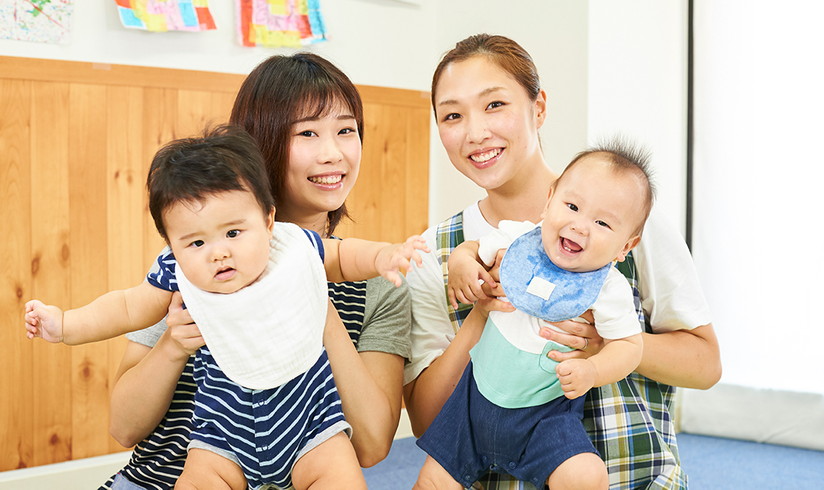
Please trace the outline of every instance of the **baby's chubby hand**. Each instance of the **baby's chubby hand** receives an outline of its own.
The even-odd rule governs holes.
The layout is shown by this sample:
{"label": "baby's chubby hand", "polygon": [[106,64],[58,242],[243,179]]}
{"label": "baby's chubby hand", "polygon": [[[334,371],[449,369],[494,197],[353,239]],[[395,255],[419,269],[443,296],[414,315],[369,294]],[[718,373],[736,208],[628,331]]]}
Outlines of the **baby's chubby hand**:
{"label": "baby's chubby hand", "polygon": [[403,243],[387,245],[378,253],[375,263],[376,268],[381,275],[398,287],[402,284],[401,275],[406,273],[413,261],[420,266],[422,263],[422,259],[418,251],[430,252],[423,237],[419,235],[413,235]]}
{"label": "baby's chubby hand", "polygon": [[574,399],[584,395],[593,387],[597,376],[597,370],[594,363],[586,359],[570,359],[559,363],[556,367],[556,373],[566,398],[570,399]]}
{"label": "baby's chubby hand", "polygon": [[55,306],[45,304],[38,300],[31,300],[25,304],[25,325],[27,338],[32,339],[36,337],[40,337],[49,342],[58,343],[63,341],[63,311],[59,308]]}

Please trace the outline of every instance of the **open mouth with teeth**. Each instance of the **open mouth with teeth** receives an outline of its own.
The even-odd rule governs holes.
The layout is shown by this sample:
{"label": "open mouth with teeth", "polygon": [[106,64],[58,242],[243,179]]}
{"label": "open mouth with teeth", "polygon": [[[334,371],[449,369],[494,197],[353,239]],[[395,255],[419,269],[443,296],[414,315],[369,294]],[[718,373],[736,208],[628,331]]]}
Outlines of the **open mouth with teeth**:
{"label": "open mouth with teeth", "polygon": [[503,152],[503,148],[496,148],[482,152],[469,155],[469,159],[473,162],[481,166],[489,163],[499,156]]}
{"label": "open mouth with teeth", "polygon": [[570,254],[575,254],[579,253],[583,251],[583,247],[582,247],[577,243],[567,238],[561,237],[560,242],[561,248],[566,252]]}
{"label": "open mouth with teeth", "polygon": [[222,281],[229,280],[235,275],[236,269],[229,267],[224,267],[219,269],[215,275],[215,279]]}
{"label": "open mouth with teeth", "polygon": [[342,174],[335,174],[331,175],[311,176],[307,178],[310,182],[324,186],[335,186],[341,183],[343,179],[344,175]]}

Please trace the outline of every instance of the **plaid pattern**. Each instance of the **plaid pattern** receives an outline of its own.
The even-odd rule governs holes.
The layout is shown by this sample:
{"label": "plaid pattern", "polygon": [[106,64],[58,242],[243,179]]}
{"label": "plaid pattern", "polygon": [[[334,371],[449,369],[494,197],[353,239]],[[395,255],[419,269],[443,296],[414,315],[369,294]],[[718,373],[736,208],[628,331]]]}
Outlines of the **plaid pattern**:
{"label": "plaid pattern", "polygon": [[[674,428],[670,413],[675,391],[674,387],[656,382],[637,373],[633,373],[620,382],[591,390],[585,403],[584,424],[594,444],[607,464],[611,489],[687,489],[687,477],[680,464]],[[463,241],[463,214],[459,213],[438,225],[436,235],[437,257],[442,266],[445,286],[447,282],[447,260],[452,250]],[[505,474],[489,473],[472,487],[487,490],[536,490],[529,482],[519,482]],[[634,259],[630,253],[624,262],[617,264],[617,269],[626,276],[632,288],[638,315],[647,332],[652,332],[642,310]],[[456,331],[471,310],[471,305],[461,305],[458,311],[448,307],[453,326]]]}
{"label": "plaid pattern", "polygon": [[442,268],[444,283],[444,291],[447,298],[447,308],[455,333],[471,310],[473,305],[459,303],[458,309],[453,308],[449,303],[447,294],[448,272],[448,268],[447,264],[449,256],[454,249],[464,241],[463,228],[463,211],[444,221],[437,226],[436,235],[436,247],[435,254]]}

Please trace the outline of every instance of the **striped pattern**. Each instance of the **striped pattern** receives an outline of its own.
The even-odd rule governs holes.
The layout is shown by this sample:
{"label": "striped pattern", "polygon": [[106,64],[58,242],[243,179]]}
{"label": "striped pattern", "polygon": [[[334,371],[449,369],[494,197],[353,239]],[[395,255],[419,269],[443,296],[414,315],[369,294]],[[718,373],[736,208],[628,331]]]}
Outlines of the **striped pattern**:
{"label": "striped pattern", "polygon": [[363,325],[365,314],[365,304],[367,285],[367,281],[359,281],[357,282],[328,283],[329,296],[343,323],[353,343],[357,347]]}
{"label": "striped pattern", "polygon": [[[606,462],[610,481],[610,489],[687,489],[687,477],[680,464],[674,428],[670,413],[676,388],[656,382],[637,373],[631,375],[617,383],[592,390],[588,394],[584,409],[584,424],[594,444]],[[447,282],[447,260],[453,249],[463,241],[463,215],[459,213],[438,225],[436,235],[437,256],[443,267],[445,286]],[[652,331],[642,310],[635,263],[631,252],[625,261],[617,264],[617,268],[626,276],[632,288],[638,314],[648,333]],[[479,483],[486,490],[528,490],[536,488],[528,482],[518,482],[508,475],[489,473]],[[471,306],[454,310],[448,307],[455,332],[471,310]]]}
{"label": "striped pattern", "polygon": [[229,380],[217,365],[207,347],[202,347],[195,358],[194,375],[198,388],[195,398],[194,425],[191,438],[232,453],[237,457],[251,489],[270,482],[285,489],[291,487],[291,470],[294,463],[307,447],[312,448],[348,426],[344,420],[340,401],[325,350],[313,367],[303,374],[274,389],[252,390],[236,384]]}
{"label": "striped pattern", "polygon": [[[148,489],[162,490],[172,488],[183,470],[193,425],[194,404],[196,385],[193,375],[195,356],[191,356],[180,378],[168,412],[162,421],[149,437],[136,446],[129,462],[120,472],[131,481]],[[345,283],[328,283],[331,298],[352,340],[357,345],[363,326],[366,297],[366,281]],[[149,280],[157,286],[166,284],[165,289],[177,288],[173,276],[175,265],[174,259],[169,250],[164,250],[158,258],[155,275]],[[304,229],[310,239],[319,249],[322,257],[322,242],[316,233]],[[112,477],[98,489],[109,490],[113,481]]]}
{"label": "striped pattern", "polygon": [[179,291],[175,273],[177,263],[175,258],[169,247],[165,247],[156,260],[156,264],[147,275],[147,282],[152,285],[160,289],[170,291]]}
{"label": "striped pattern", "polygon": [[[131,481],[139,484],[147,489],[158,490],[171,489],[182,471],[185,462],[192,424],[196,386],[193,376],[193,368],[194,355],[187,363],[179,380],[168,411],[154,432],[135,447],[128,464],[119,472]],[[110,490],[113,481],[113,477],[101,486],[99,490]]]}

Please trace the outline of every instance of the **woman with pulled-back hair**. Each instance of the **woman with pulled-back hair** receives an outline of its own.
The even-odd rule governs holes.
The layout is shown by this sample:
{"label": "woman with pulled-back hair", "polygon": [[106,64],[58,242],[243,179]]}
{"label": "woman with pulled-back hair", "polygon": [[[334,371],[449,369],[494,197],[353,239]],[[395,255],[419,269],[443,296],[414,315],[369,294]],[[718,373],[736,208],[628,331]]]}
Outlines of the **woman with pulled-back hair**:
{"label": "woman with pulled-back hair", "polygon": [[[465,240],[474,240],[493,231],[501,220],[539,222],[550,186],[558,177],[545,163],[538,133],[547,116],[546,98],[530,55],[519,45],[507,37],[481,34],[462,40],[443,57],[432,78],[432,102],[441,141],[454,167],[487,192],[483,199],[423,233],[432,252],[424,255],[424,265],[411,271],[407,277],[412,296],[412,357],[405,367],[404,396],[415,436],[422,435],[443,406],[469,363],[469,350],[477,343],[490,310],[508,311],[512,307],[497,299],[481,300],[474,305],[450,306],[445,290],[448,258],[452,250]],[[686,488],[686,475],[681,468],[670,411],[675,386],[706,389],[718,382],[721,370],[718,346],[707,307],[688,251],[681,237],[653,209],[639,245],[620,266],[634,290],[638,312],[646,327],[642,360],[635,372],[620,382],[592,389],[586,397],[584,424],[597,450],[606,463],[611,488]],[[574,349],[570,352],[551,351],[547,355],[555,361],[590,357],[605,345],[593,326],[567,320],[556,324],[566,334],[544,328],[543,337]],[[482,482],[484,489],[534,488],[529,483],[515,482],[505,473],[507,463],[496,462]]]}
{"label": "woman with pulled-back hair", "polygon": [[[246,78],[237,95],[230,120],[253,135],[265,159],[276,208],[275,220],[291,222],[329,238],[346,213],[345,202],[357,179],[360,166],[364,123],[361,97],[349,78],[329,61],[310,53],[300,53],[290,56],[272,56],[256,67]],[[136,445],[129,463],[101,488],[172,488],[180,475],[186,459],[194,402],[193,355],[205,342],[179,299],[171,306],[165,323],[127,335],[130,340],[118,371],[112,395],[110,433],[124,446]],[[387,456],[397,427],[401,408],[403,365],[409,353],[410,303],[406,284],[398,288],[381,277],[359,282],[329,283],[329,296],[341,320],[324,332],[324,342],[347,421],[352,427],[352,444],[361,467],[372,466]]]}

